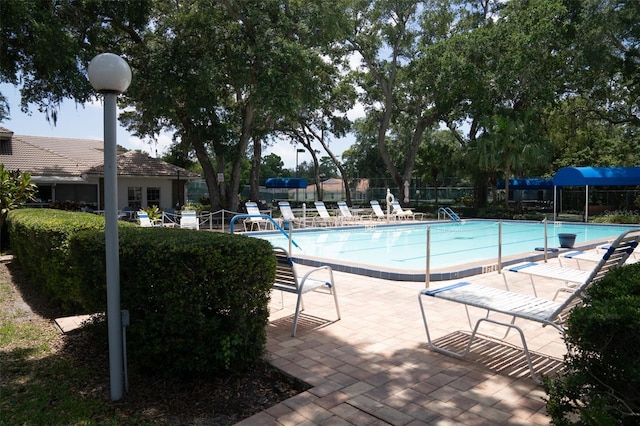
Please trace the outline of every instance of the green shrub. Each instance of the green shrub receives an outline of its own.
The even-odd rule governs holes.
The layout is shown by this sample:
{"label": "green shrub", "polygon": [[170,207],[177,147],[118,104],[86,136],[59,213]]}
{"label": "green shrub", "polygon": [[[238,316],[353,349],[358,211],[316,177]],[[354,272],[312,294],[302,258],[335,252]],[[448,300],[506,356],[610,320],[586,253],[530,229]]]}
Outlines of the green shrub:
{"label": "green shrub", "polygon": [[610,270],[606,276],[591,287],[586,305],[573,309],[568,319],[565,341],[569,353],[565,357],[565,370],[558,378],[545,380],[545,389],[548,394],[547,410],[556,425],[637,425],[640,418],[640,357],[637,352],[640,347],[640,263]]}
{"label": "green shrub", "polygon": [[[270,243],[262,240],[238,235],[162,228],[136,228],[120,230],[121,307],[130,311],[131,326],[127,329],[128,355],[131,362],[144,370],[168,372],[175,375],[224,374],[243,371],[255,364],[264,353],[270,292],[275,273],[275,260]],[[104,260],[104,233],[87,231],[79,234],[72,242],[72,248],[86,300],[95,312],[106,310],[106,284]]]}
{"label": "green shrub", "polygon": [[[8,219],[9,232],[11,239],[12,250],[16,257],[16,262],[20,265],[26,276],[35,286],[39,287],[43,294],[59,307],[61,314],[71,314],[84,313],[85,309],[70,260],[69,241],[74,234],[85,229],[104,230],[104,217],[88,213],[72,212],[50,209],[18,209],[10,212]],[[123,222],[120,226],[136,226]]]}
{"label": "green shrub", "polygon": [[526,220],[541,221],[546,217],[544,214],[536,212],[532,212],[530,213],[518,214],[514,214],[512,217],[513,220]]}
{"label": "green shrub", "polygon": [[636,215],[628,215],[617,214],[613,215],[603,215],[595,217],[591,221],[595,223],[605,223],[626,224],[636,224],[640,223],[640,216]]}
{"label": "green shrub", "polygon": [[[182,375],[213,374],[240,372],[251,367],[264,354],[270,292],[275,273],[275,260],[270,243],[263,240],[237,235],[163,228],[142,228],[130,222],[119,222],[121,307],[130,311],[131,325],[128,329],[128,355],[132,363],[144,369]],[[9,227],[17,260],[29,279],[48,297],[61,306],[61,313],[106,312],[106,282],[104,218],[93,214],[43,209],[13,210],[9,216]],[[100,327],[91,328],[99,334]]]}
{"label": "green shrub", "polygon": [[158,207],[157,205],[153,205],[150,207],[148,207],[143,210],[147,213],[147,214],[151,222],[158,221],[162,219],[162,212]]}

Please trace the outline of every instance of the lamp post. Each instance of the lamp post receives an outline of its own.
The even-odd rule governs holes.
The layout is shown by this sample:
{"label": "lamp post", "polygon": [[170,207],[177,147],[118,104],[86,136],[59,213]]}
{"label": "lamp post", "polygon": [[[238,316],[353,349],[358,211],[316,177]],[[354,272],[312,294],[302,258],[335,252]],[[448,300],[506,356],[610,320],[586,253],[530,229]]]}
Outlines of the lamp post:
{"label": "lamp post", "polygon": [[[298,162],[298,155],[299,153],[303,153],[306,151],[303,149],[298,148],[297,150],[296,148],[296,165],[295,176],[297,179],[299,171]],[[296,203],[298,200],[298,186],[296,182]]]}
{"label": "lamp post", "polygon": [[127,89],[131,81],[131,69],[125,60],[113,53],[102,53],[93,58],[88,67],[88,77],[93,88],[104,96],[104,187],[105,237],[107,296],[107,310],[111,401],[121,400],[123,393],[123,364],[122,321],[120,307],[120,281],[117,200],[117,179],[116,134],[117,125],[116,118],[116,97]]}

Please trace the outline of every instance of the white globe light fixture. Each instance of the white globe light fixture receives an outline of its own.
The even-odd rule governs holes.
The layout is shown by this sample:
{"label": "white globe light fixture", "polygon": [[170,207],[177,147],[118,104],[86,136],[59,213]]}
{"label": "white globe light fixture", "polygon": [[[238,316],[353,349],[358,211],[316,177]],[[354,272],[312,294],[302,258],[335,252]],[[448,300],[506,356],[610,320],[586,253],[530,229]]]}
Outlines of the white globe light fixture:
{"label": "white globe light fixture", "polygon": [[120,308],[120,279],[118,229],[117,162],[116,149],[117,143],[116,130],[117,132],[116,105],[117,96],[127,89],[131,81],[131,70],[126,61],[117,55],[110,53],[102,53],[93,58],[88,67],[88,74],[89,80],[94,89],[104,95],[104,199],[105,227],[105,252],[107,291],[107,312],[109,351],[110,381],[111,400],[118,401],[123,397],[124,355],[122,332],[122,314]]}
{"label": "white globe light fixture", "polygon": [[88,67],[88,74],[90,83],[95,90],[101,93],[122,93],[128,88],[131,81],[132,75],[130,68],[126,61],[119,56],[112,53],[102,53],[93,58]]}

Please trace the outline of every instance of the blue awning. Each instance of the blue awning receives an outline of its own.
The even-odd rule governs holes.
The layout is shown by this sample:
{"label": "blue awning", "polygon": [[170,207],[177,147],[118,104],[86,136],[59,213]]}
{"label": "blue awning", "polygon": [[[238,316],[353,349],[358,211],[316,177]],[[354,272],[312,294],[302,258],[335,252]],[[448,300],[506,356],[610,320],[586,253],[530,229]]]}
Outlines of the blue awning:
{"label": "blue awning", "polygon": [[[553,183],[552,179],[548,178],[521,178],[517,179],[510,179],[509,182],[510,190],[534,190],[553,189]],[[498,180],[496,184],[497,189],[505,189],[505,180]]]}
{"label": "blue awning", "polygon": [[640,167],[566,167],[559,170],[553,177],[553,184],[556,186],[630,186],[640,185]]}
{"label": "blue awning", "polygon": [[307,180],[303,178],[268,178],[265,184],[266,188],[287,188],[291,189],[302,188],[307,188]]}

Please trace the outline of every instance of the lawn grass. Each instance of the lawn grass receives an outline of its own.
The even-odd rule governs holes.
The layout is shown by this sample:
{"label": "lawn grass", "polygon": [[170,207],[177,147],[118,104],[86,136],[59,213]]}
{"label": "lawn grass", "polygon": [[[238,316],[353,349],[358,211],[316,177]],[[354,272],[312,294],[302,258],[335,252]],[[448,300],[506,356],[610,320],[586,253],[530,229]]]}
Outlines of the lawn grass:
{"label": "lawn grass", "polygon": [[61,335],[51,321],[42,319],[25,309],[16,299],[11,283],[4,276],[0,280],[0,425],[91,425],[142,424],[141,419],[133,419],[122,417],[110,402],[92,395],[83,395],[84,385],[93,374],[88,369],[74,364],[72,360],[66,358],[59,350],[63,344]]}
{"label": "lawn grass", "polygon": [[228,426],[266,409],[307,389],[307,385],[283,374],[265,361],[259,363],[246,374],[220,377],[201,377],[185,380],[160,374],[144,375],[134,369],[129,369],[131,387],[121,401],[110,401],[107,339],[95,336],[82,328],[64,336],[53,322],[56,312],[34,287],[23,281],[19,268],[0,262],[0,425],[181,425],[200,424]]}

